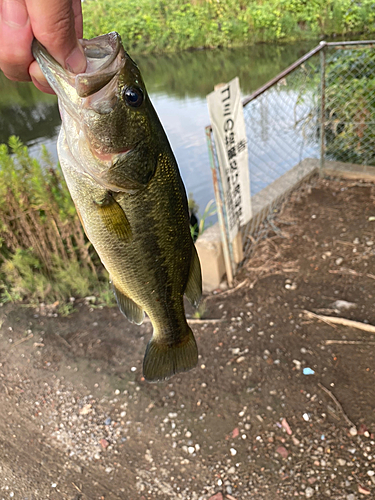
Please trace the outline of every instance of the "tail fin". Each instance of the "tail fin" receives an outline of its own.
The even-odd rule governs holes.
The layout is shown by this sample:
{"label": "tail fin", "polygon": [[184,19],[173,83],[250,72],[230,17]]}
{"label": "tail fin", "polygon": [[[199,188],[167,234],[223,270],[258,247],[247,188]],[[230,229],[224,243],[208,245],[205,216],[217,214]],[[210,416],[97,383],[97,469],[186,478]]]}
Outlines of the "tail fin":
{"label": "tail fin", "polygon": [[196,342],[193,333],[188,326],[186,335],[180,340],[174,344],[168,344],[161,342],[158,338],[152,337],[147,346],[143,363],[143,373],[146,380],[150,382],[155,382],[165,380],[177,373],[187,371],[195,367],[198,361],[198,352]]}

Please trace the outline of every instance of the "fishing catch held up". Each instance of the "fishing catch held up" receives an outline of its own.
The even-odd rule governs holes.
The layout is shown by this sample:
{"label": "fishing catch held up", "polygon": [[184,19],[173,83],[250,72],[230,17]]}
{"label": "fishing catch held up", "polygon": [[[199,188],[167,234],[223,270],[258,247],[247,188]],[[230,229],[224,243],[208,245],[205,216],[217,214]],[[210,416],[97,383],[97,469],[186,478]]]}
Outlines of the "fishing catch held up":
{"label": "fishing catch held up", "polygon": [[202,292],[200,263],[190,233],[187,197],[174,156],[163,128],[151,103],[138,67],[123,48],[120,36],[115,32],[82,42],[87,61],[86,73],[75,75],[61,67],[38,41],[33,41],[33,53],[49,83],[58,96],[62,125],[58,141],[58,155],[68,187],[85,231],[109,274],[119,308],[132,323],[142,324],[145,311],[153,324],[153,335],[147,346],[143,364],[144,378],[149,381],[164,380],[176,373],[189,370],[197,364],[198,354],[194,336],[186,321],[183,300],[184,293],[193,305],[198,305]]}

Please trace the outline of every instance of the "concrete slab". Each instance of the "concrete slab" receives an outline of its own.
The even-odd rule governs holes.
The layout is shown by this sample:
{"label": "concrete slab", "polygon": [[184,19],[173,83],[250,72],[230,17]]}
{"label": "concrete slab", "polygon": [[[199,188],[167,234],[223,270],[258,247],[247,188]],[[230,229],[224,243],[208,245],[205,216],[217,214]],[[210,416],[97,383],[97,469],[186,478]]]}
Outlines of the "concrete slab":
{"label": "concrete slab", "polygon": [[359,179],[364,180],[375,181],[375,167],[371,166],[348,163],[339,162],[335,161],[325,161],[324,168],[324,174],[335,177],[341,177],[351,179]]}
{"label": "concrete slab", "polygon": [[225,265],[221,239],[220,227],[218,223],[205,230],[202,235],[200,235],[195,244],[201,264],[202,274],[202,286],[204,292],[208,293],[218,288],[225,274]]}

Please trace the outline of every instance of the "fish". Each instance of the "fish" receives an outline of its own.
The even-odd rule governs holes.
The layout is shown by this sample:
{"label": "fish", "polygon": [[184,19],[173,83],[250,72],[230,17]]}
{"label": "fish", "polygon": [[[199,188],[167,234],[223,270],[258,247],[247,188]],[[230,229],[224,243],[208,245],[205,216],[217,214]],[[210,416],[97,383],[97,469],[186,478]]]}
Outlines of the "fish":
{"label": "fish", "polygon": [[130,322],[140,325],[147,313],[153,327],[152,336],[147,345],[143,362],[143,377],[150,382],[163,381],[180,372],[188,371],[197,365],[198,351],[194,335],[186,320],[183,295],[196,307],[202,295],[201,265],[190,232],[187,196],[175,158],[165,132],[149,97],[139,68],[126,51],[117,32],[112,32],[89,40],[80,40],[87,60],[86,72],[76,75],[63,68],[35,38],[32,45],[32,52],[48,82],[57,95],[62,122],[57,145],[59,160],[69,190],[85,232],[108,272],[119,309]]}

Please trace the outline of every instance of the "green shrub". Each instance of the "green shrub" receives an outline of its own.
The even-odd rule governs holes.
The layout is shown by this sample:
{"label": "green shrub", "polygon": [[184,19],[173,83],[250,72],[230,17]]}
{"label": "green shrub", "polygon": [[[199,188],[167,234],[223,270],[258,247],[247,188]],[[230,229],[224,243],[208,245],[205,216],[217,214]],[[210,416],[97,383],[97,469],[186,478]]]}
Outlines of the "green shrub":
{"label": "green shrub", "polygon": [[39,301],[50,302],[67,300],[72,296],[80,297],[104,294],[107,300],[108,278],[93,248],[84,234],[60,168],[53,163],[46,149],[42,148],[41,162],[31,157],[28,150],[17,137],[11,137],[8,145],[0,144],[0,301],[13,301],[26,299],[32,302]]}
{"label": "green shrub", "polygon": [[85,36],[89,38],[115,30],[122,35],[124,45],[129,52],[136,53],[175,51],[203,47],[236,46],[256,42],[271,42],[279,40],[296,40],[314,38],[323,35],[358,33],[366,33],[374,31],[375,7],[373,0],[354,1],[350,0],[160,0],[86,0],[83,4]]}

